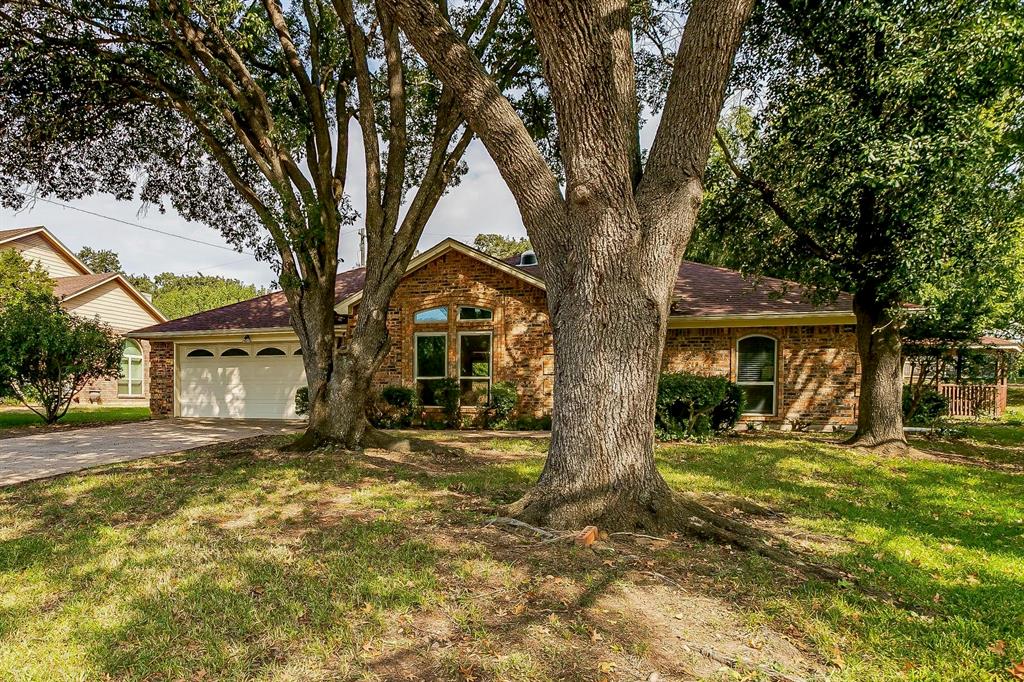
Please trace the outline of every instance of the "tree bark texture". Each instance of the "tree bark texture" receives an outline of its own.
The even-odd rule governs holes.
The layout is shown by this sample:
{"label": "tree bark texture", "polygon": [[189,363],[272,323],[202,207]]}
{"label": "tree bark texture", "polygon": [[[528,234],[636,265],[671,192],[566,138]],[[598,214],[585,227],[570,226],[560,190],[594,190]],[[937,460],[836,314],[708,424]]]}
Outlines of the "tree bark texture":
{"label": "tree bark texture", "polygon": [[858,398],[858,419],[856,432],[846,443],[889,453],[902,453],[908,448],[903,428],[902,401],[903,380],[900,328],[890,313],[891,306],[879,302],[869,293],[859,293],[854,296],[854,310],[857,322],[857,343],[861,369],[860,392]]}
{"label": "tree bark texture", "polygon": [[696,0],[689,13],[660,126],[645,169],[641,168],[637,134],[637,101],[628,0],[526,1],[526,9],[537,41],[558,124],[560,157],[565,169],[565,193],[507,99],[431,0],[381,0],[437,75],[454,92],[466,120],[485,145],[514,196],[543,269],[554,339],[555,369],[552,441],[545,468],[536,486],[511,508],[511,513],[533,524],[576,528],[593,522],[609,528],[660,528],[673,509],[672,497],[654,462],[654,403],[673,286],[701,201],[703,173],[741,31],[752,6],[752,0]]}

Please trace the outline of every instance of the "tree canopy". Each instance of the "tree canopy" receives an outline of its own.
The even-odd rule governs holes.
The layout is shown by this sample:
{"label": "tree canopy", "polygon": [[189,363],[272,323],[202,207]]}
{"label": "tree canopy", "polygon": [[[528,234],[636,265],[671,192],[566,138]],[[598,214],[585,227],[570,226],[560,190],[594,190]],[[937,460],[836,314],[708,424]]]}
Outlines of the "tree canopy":
{"label": "tree canopy", "polygon": [[265,288],[243,282],[237,279],[211,275],[183,275],[166,272],[151,277],[147,275],[133,275],[129,277],[132,284],[141,291],[152,295],[152,303],[170,319],[174,319],[216,308],[256,297],[268,293]]}
{"label": "tree canopy", "polygon": [[475,236],[473,243],[474,247],[496,258],[504,260],[533,248],[528,237],[514,238],[499,234],[487,233],[482,233]]}
{"label": "tree canopy", "polygon": [[125,274],[117,253],[112,250],[106,249],[94,249],[88,246],[84,246],[77,252],[76,256],[88,267],[94,272],[99,273],[112,273]]}
{"label": "tree canopy", "polygon": [[[772,0],[759,6],[741,49],[735,81],[748,93],[747,101],[730,114],[718,131],[719,153],[708,171],[709,190],[693,255],[799,281],[817,301],[832,299],[841,291],[852,293],[862,368],[857,431],[852,442],[873,446],[905,447],[899,408],[901,384],[900,330],[917,305],[974,303],[981,288],[988,298],[1018,283],[1021,269],[1021,166],[1024,135],[1024,17],[1019,2],[944,0],[884,4],[868,0],[838,3],[815,0]],[[953,325],[979,327],[985,316]]]}
{"label": "tree canopy", "polygon": [[0,396],[14,396],[50,424],[58,420],[66,413],[74,396],[93,380],[116,377],[119,372],[123,343],[119,336],[100,322],[76,316],[65,311],[52,292],[52,282],[43,276],[39,266],[28,263],[15,249],[0,251]]}

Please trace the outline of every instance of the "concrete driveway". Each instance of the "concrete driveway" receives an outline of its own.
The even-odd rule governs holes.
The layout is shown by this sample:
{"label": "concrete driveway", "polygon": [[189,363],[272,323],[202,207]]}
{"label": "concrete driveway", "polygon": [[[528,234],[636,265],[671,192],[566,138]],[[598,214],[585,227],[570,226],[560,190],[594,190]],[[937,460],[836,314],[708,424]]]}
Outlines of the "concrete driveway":
{"label": "concrete driveway", "polygon": [[171,453],[216,443],[234,441],[255,436],[293,432],[302,428],[302,423],[274,420],[171,419],[90,427],[10,438],[0,440],[0,486],[66,473],[104,464],[128,461],[152,456]]}

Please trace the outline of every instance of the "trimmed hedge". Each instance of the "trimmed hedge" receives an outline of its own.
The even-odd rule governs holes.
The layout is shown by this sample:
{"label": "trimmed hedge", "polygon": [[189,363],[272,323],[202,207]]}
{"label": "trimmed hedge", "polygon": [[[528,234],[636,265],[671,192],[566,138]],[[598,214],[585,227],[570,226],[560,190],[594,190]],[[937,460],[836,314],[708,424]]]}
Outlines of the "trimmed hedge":
{"label": "trimmed hedge", "polygon": [[695,439],[704,439],[712,434],[730,429],[735,425],[743,409],[743,394],[738,386],[723,377],[709,377],[683,372],[662,374],[659,380],[656,407],[656,432],[660,440]]}

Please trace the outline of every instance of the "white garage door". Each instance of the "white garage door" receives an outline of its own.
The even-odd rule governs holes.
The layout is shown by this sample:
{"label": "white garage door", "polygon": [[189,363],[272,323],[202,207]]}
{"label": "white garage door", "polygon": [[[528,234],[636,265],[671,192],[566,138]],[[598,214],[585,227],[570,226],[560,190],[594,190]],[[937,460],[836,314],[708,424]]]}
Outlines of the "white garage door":
{"label": "white garage door", "polygon": [[178,385],[179,414],[183,417],[290,419],[298,418],[295,412],[295,395],[298,388],[306,385],[302,357],[295,354],[296,347],[284,344],[261,346],[205,346],[180,348]]}

